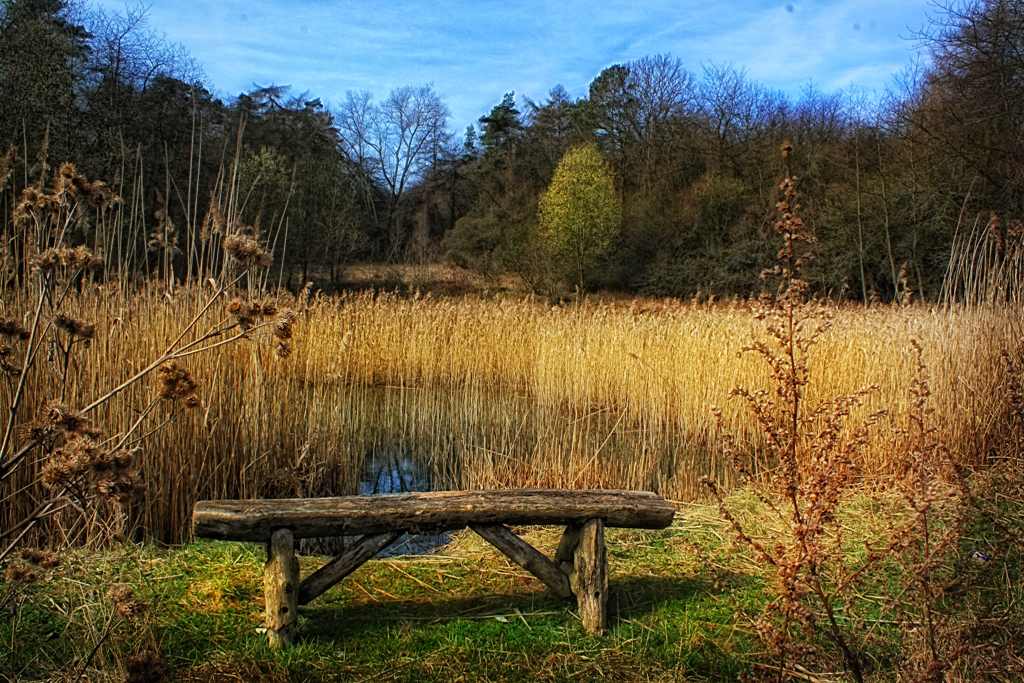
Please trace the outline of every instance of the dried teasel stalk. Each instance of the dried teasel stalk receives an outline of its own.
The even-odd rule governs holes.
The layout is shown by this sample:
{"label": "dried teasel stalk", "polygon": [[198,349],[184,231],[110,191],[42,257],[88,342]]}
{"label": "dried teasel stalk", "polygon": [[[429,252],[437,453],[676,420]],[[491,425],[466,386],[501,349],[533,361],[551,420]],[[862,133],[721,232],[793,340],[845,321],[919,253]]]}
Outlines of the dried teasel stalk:
{"label": "dried teasel stalk", "polygon": [[257,240],[249,235],[229,235],[224,240],[223,244],[224,248],[233,259],[246,268],[250,267],[267,268],[272,264],[273,260],[270,254],[261,248]]}
{"label": "dried teasel stalk", "polygon": [[199,403],[198,398],[195,394],[199,387],[199,383],[188,370],[172,359],[164,363],[157,370],[157,377],[158,385],[157,394],[161,399],[174,401],[182,399],[187,407],[195,407]]}
{"label": "dried teasel stalk", "polygon": [[74,339],[83,340],[87,342],[93,339],[96,332],[96,328],[95,324],[75,319],[63,313],[59,313],[54,319],[54,324],[57,328],[66,332]]}
{"label": "dried teasel stalk", "polygon": [[58,400],[51,400],[46,403],[43,412],[44,418],[42,422],[60,431],[87,436],[94,439],[99,437],[100,432],[92,427],[89,420]]}
{"label": "dried teasel stalk", "polygon": [[234,299],[227,305],[227,311],[236,321],[238,325],[247,331],[253,329],[263,320],[270,318],[268,322],[262,324],[269,324],[271,336],[278,342],[274,353],[280,358],[286,358],[291,355],[293,348],[289,341],[293,335],[297,314],[289,309],[279,309],[277,305],[271,302],[245,301]]}
{"label": "dried teasel stalk", "polygon": [[39,474],[39,480],[47,489],[57,492],[70,488],[81,494],[96,494],[124,503],[140,497],[146,489],[134,469],[134,458],[132,453],[122,450],[108,451],[100,447],[95,440],[87,436],[76,434],[67,438],[65,442],[50,453]]}
{"label": "dried teasel stalk", "polygon": [[227,305],[227,311],[243,329],[249,330],[256,325],[257,319],[263,315],[263,306],[258,302],[251,302],[234,299]]}
{"label": "dried teasel stalk", "polygon": [[127,620],[131,620],[149,610],[149,603],[136,597],[133,590],[128,586],[121,584],[114,584],[109,587],[105,597],[113,604],[117,613],[123,618]]}
{"label": "dried teasel stalk", "polygon": [[102,257],[96,256],[85,245],[72,248],[62,248],[51,247],[41,252],[29,262],[34,272],[41,273],[49,272],[58,268],[65,268],[80,269],[87,272],[95,272],[102,271],[104,264]]}
{"label": "dried teasel stalk", "polygon": [[0,318],[0,336],[8,337],[12,339],[23,340],[29,339],[30,335],[29,331],[22,325],[13,319],[9,320]]}

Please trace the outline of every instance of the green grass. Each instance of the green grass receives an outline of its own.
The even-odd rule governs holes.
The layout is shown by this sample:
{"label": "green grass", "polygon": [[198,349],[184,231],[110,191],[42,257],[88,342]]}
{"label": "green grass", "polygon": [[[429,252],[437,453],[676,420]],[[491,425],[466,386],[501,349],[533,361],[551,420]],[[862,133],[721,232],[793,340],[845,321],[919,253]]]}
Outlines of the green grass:
{"label": "green grass", "polygon": [[[463,532],[434,555],[373,560],[300,612],[297,647],[283,653],[269,650],[262,632],[262,547],[248,543],[200,542],[177,548],[127,545],[101,552],[70,552],[48,580],[21,587],[17,619],[0,624],[0,664],[28,681],[76,671],[76,660],[89,652],[113,607],[103,598],[108,585],[119,582],[134,587],[138,596],[150,602],[149,612],[129,622],[117,617],[112,634],[98,651],[89,671],[92,680],[116,679],[129,655],[156,647],[179,680],[357,680],[411,681],[492,680],[496,681],[595,680],[608,676],[621,680],[730,679],[741,670],[748,641],[733,625],[733,610],[723,594],[723,578],[730,587],[749,590],[751,577],[704,565],[693,548],[718,556],[723,550],[724,527],[685,520],[664,531],[608,530],[611,585],[610,632],[605,638],[586,635],[570,602],[549,596],[543,585],[470,532]],[[549,554],[558,540],[556,529],[530,529],[526,537]],[[314,570],[324,558],[301,557],[303,573]]]}
{"label": "green grass", "polygon": [[[114,608],[104,596],[110,584],[128,584],[151,609],[129,621],[117,615],[85,672],[89,681],[124,681],[126,659],[149,648],[158,651],[171,670],[172,680],[237,681],[681,681],[734,680],[757,658],[762,646],[740,613],[758,614],[769,597],[770,576],[758,568],[711,506],[693,505],[682,508],[673,527],[662,531],[608,530],[611,590],[609,634],[600,638],[586,635],[570,602],[550,596],[542,584],[470,532],[463,532],[433,555],[372,560],[300,612],[297,646],[285,652],[269,650],[262,629],[262,546],[241,543],[203,542],[172,548],[129,544],[102,551],[65,552],[63,563],[31,584],[0,583],[0,602],[14,595],[0,611],[0,671],[13,680],[72,680],[101,637]],[[884,526],[877,501],[862,498],[847,508],[851,526],[873,535]],[[529,542],[550,555],[558,540],[558,529],[524,529]],[[881,666],[900,653],[893,630],[880,630],[876,650]],[[732,496],[731,508],[754,523],[764,511],[748,496]],[[303,574],[315,570],[324,558],[301,557]],[[882,572],[873,588],[883,591],[891,578]],[[890,671],[878,671],[872,680],[891,680]],[[1008,568],[1008,580],[1020,579],[1016,568]],[[1023,603],[1018,580],[1013,600]]]}

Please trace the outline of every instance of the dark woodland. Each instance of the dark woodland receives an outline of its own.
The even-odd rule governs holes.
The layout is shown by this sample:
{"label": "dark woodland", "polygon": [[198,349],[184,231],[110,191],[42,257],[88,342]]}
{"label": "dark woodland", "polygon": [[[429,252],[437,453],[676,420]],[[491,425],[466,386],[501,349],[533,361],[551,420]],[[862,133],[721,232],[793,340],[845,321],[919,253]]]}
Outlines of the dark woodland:
{"label": "dark woodland", "polygon": [[115,246],[139,275],[165,268],[184,281],[203,226],[224,187],[239,187],[238,214],[272,250],[282,283],[297,291],[308,281],[327,291],[345,287],[345,267],[354,263],[444,263],[473,271],[497,288],[512,282],[543,293],[567,286],[564,275],[538,248],[537,206],[562,156],[572,147],[595,142],[613,171],[623,214],[615,249],[586,277],[587,288],[656,296],[745,295],[761,290],[760,272],[775,261],[774,231],[783,142],[793,142],[792,168],[801,180],[802,214],[816,242],[808,279],[817,294],[862,301],[937,300],[956,236],[989,230],[1006,250],[1020,237],[1024,174],[1024,6],[1013,0],[947,1],[935,7],[922,31],[905,36],[917,55],[884,93],[823,92],[810,84],[796,101],[750,80],[738,65],[689,65],[684,56],[655,55],[606,68],[591,81],[588,96],[574,101],[559,85],[538,102],[509,92],[464,133],[452,132],[445,103],[429,85],[398,88],[382,99],[354,91],[330,108],[312,93],[293,94],[287,86],[267,85],[225,101],[213,95],[200,66],[181,48],[162,40],[141,9],[109,15],[70,0],[4,0],[0,6],[0,145],[15,157],[13,179],[0,199],[6,216],[23,189],[64,161],[109,184],[144,227],[119,236]]}

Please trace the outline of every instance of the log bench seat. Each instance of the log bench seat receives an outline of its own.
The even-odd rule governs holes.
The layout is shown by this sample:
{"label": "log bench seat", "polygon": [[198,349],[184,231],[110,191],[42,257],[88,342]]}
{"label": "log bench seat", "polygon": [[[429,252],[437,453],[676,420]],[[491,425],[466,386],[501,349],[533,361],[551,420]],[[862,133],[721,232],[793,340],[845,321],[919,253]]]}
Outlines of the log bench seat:
{"label": "log bench seat", "polygon": [[[575,596],[583,624],[588,632],[599,634],[605,631],[607,597],[607,557],[604,540],[604,527],[620,527],[658,529],[671,525],[675,508],[658,495],[648,492],[611,490],[514,489],[415,493],[325,498],[199,501],[193,511],[193,530],[195,537],[266,543],[268,551],[264,579],[267,631],[271,647],[286,648],[293,644],[298,605],[307,604],[406,533],[433,534],[470,528],[544,583],[556,594],[566,599]],[[360,537],[320,569],[301,581],[295,551],[295,539],[334,536]],[[552,561],[511,531],[508,525],[557,525],[566,527]]]}

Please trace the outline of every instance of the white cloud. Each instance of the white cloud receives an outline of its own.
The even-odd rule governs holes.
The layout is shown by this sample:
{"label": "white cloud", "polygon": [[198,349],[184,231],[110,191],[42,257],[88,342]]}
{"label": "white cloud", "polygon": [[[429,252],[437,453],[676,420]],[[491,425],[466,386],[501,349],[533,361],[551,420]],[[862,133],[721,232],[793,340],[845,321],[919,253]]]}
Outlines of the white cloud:
{"label": "white cloud", "polygon": [[[213,86],[230,97],[257,84],[287,84],[330,102],[340,102],[346,89],[369,90],[382,98],[394,86],[432,82],[453,111],[453,126],[457,131],[487,112],[509,90],[540,100],[558,83],[577,96],[585,95],[588,83],[605,67],[656,53],[670,53],[682,59],[687,68],[698,72],[701,64],[731,62],[765,85],[796,95],[809,80],[828,90],[854,85],[882,89],[889,75],[909,61],[908,44],[899,37],[924,23],[928,0],[832,0],[779,2],[735,0],[725,2],[662,0],[656,2],[507,0],[421,2],[399,0],[387,3],[315,0],[276,1],[268,0],[151,0],[150,25],[188,48],[202,65]],[[114,0],[100,0],[109,10],[124,7]]]}

